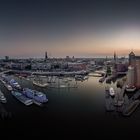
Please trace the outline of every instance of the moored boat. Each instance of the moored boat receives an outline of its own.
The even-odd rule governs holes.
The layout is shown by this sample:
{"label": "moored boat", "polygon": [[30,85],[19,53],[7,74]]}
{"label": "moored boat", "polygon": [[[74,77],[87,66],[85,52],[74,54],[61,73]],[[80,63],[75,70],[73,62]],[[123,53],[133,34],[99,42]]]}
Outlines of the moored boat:
{"label": "moored boat", "polygon": [[33,102],[33,101],[25,96],[23,95],[21,95],[23,94],[17,91],[13,91],[11,92],[14,97],[24,104],[28,106],[34,103]]}
{"label": "moored boat", "polygon": [[44,88],[48,86],[48,83],[41,83],[37,81],[33,81],[33,84],[36,86]]}
{"label": "moored boat", "polygon": [[17,82],[13,79],[12,78],[9,82],[9,84],[10,84],[12,88],[21,89],[21,86],[17,83],[19,82]]}
{"label": "moored boat", "polygon": [[80,75],[75,75],[75,80],[80,81],[88,80],[88,76]]}
{"label": "moored boat", "polygon": [[28,88],[24,88],[22,93],[24,93],[22,94],[36,102],[43,103],[47,103],[48,101],[48,100],[45,94],[41,92],[34,90],[32,90]]}
{"label": "moored boat", "polygon": [[12,91],[13,90],[12,86],[5,82],[4,85],[7,89],[7,90]]}
{"label": "moored boat", "polygon": [[12,91],[13,89],[9,83],[8,85],[8,82],[6,80],[2,79],[0,79],[1,81],[4,85],[9,91]]}

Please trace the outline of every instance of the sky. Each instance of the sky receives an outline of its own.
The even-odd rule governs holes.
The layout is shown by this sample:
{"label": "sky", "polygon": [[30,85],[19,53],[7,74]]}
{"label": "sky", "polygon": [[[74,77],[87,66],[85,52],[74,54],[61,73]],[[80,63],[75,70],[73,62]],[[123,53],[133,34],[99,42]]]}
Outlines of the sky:
{"label": "sky", "polygon": [[48,53],[49,57],[64,57],[68,55],[78,57],[97,57],[112,56],[115,51],[118,55],[122,56],[126,56],[132,49],[136,54],[140,54],[140,10],[139,6],[140,4],[139,0],[1,0],[0,3],[0,56],[2,57],[6,55],[13,57],[44,57],[45,51],[49,52]]}

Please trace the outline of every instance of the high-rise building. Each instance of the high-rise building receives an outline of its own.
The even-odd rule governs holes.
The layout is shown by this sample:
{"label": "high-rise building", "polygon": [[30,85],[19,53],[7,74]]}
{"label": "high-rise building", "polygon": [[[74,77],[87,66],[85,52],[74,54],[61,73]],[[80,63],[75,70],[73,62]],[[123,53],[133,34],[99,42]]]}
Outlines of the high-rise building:
{"label": "high-rise building", "polygon": [[[140,88],[140,56],[137,56],[133,53],[135,52],[131,52],[129,55],[129,65],[132,67],[134,67],[134,85],[138,88]],[[129,74],[129,69],[128,71],[128,76]],[[129,79],[128,80],[129,82]]]}
{"label": "high-rise building", "polygon": [[135,62],[135,75],[136,87],[139,88],[140,88],[140,57],[137,56]]}
{"label": "high-rise building", "polygon": [[135,85],[135,72],[134,67],[129,66],[128,68],[127,79],[127,84],[130,88],[131,87]]}
{"label": "high-rise building", "polygon": [[129,54],[129,65],[134,66],[135,66],[135,55],[133,51]]}

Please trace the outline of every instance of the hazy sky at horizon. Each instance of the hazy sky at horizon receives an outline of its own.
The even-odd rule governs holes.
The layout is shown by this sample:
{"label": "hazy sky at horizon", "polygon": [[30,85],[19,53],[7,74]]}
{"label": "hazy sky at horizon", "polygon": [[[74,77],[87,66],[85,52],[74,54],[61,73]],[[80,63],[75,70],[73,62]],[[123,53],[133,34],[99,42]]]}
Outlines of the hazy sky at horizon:
{"label": "hazy sky at horizon", "polygon": [[12,57],[43,57],[45,51],[48,51],[49,56],[54,57],[63,57],[68,56],[85,57],[106,56],[113,55],[115,50],[119,55],[126,55],[133,49],[136,54],[140,54],[140,11],[139,7],[140,3],[138,0],[58,0],[60,1],[54,0],[33,0],[28,1],[26,0],[17,1],[19,0],[4,0],[0,2],[0,56],[8,55]]}

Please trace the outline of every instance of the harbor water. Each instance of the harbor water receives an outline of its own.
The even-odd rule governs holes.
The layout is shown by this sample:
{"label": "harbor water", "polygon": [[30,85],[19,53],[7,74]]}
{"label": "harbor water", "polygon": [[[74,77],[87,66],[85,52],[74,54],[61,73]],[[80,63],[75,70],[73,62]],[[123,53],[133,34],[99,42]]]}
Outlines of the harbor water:
{"label": "harbor water", "polygon": [[[89,76],[87,80],[83,81],[79,81],[75,82],[75,80],[70,81],[71,85],[76,85],[76,88],[67,88],[69,87],[57,88],[53,87],[41,88],[34,86],[31,81],[14,77],[19,83],[23,87],[28,87],[32,89],[35,89],[42,92],[46,94],[49,100],[47,104],[45,104],[42,108],[34,104],[30,106],[26,106],[13,97],[10,92],[6,89],[1,82],[0,85],[2,91],[7,99],[7,104],[0,104],[0,109],[5,111],[11,114],[11,117],[2,119],[0,119],[0,124],[1,124],[0,128],[4,131],[11,131],[13,130],[18,132],[16,133],[22,133],[25,129],[27,134],[36,135],[53,133],[58,134],[76,134],[80,133],[87,134],[93,134],[101,131],[104,135],[109,135],[113,133],[121,133],[127,130],[127,133],[122,133],[127,135],[132,129],[138,127],[140,124],[140,107],[135,111],[132,116],[128,117],[124,117],[118,112],[106,112],[105,103],[106,102],[105,95],[105,89],[106,83],[99,83],[100,77]],[[116,90],[116,83],[111,83],[111,86]],[[64,79],[60,79],[60,82]]]}

